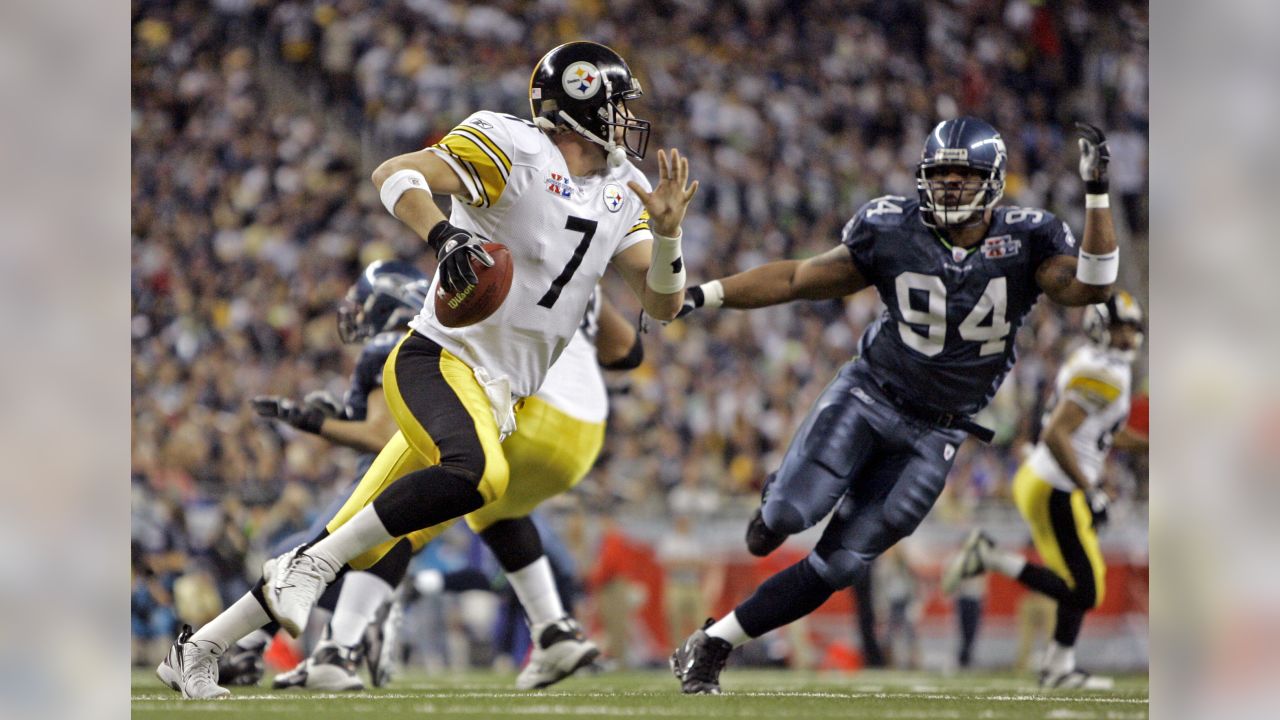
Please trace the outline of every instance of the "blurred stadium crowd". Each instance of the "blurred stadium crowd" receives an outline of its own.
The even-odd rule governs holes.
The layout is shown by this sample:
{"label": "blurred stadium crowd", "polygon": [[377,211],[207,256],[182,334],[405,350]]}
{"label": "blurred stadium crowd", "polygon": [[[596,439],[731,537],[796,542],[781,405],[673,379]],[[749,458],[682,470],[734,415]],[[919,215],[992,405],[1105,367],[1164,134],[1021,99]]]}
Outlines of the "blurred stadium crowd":
{"label": "blurred stadium crowd", "polygon": [[[300,396],[320,388],[341,394],[356,351],[339,344],[332,310],[363,264],[385,256],[422,261],[423,245],[380,207],[367,171],[383,158],[431,143],[474,109],[527,114],[528,71],[544,51],[570,38],[604,41],[628,58],[646,91],[635,112],[654,122],[654,145],[686,151],[702,188],[684,228],[691,281],[719,277],[773,258],[802,256],[828,249],[858,205],[879,194],[914,194],[913,171],[923,137],[936,120],[961,113],[983,116],[1003,131],[1011,153],[1006,202],[1045,207],[1082,228],[1083,206],[1070,121],[1084,117],[1108,128],[1129,288],[1146,300],[1147,64],[1145,5],[1084,1],[956,0],[831,2],[534,0],[476,4],[444,0],[134,1],[132,45],[132,464],[135,639],[171,638],[176,611],[234,598],[246,589],[268,543],[305,527],[328,496],[353,478],[354,454],[254,417],[246,399],[259,393]],[[852,300],[696,316],[649,333],[646,365],[627,376],[610,378],[614,394],[606,452],[573,501],[593,514],[626,518],[745,515],[811,401],[854,349],[860,331],[880,310],[873,293]],[[1034,437],[1049,382],[1078,333],[1078,315],[1041,305],[1018,337],[1022,359],[982,421],[998,430],[995,444],[964,448],[936,514],[944,521],[1002,501],[1023,444]],[[1147,471],[1136,459],[1112,464],[1113,487],[1125,500],[1144,500]],[[610,297],[633,313],[639,309],[620,284],[610,284]]]}

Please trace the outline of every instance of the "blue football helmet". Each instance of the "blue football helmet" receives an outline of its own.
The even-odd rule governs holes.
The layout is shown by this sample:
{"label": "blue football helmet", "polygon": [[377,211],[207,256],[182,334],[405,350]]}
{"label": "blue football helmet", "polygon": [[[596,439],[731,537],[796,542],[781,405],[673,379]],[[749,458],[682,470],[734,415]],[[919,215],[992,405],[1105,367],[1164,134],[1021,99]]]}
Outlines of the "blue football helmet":
{"label": "blue football helmet", "polygon": [[378,260],[366,267],[359,279],[348,291],[338,309],[338,330],[343,342],[350,343],[370,338],[379,333],[406,328],[410,320],[423,308],[429,293],[430,278],[414,265],[408,262]]}
{"label": "blue football helmet", "polygon": [[[995,206],[1004,193],[1007,156],[1004,140],[990,124],[976,118],[966,116],[938,123],[926,140],[916,174],[922,220],[930,227],[963,227],[983,222],[985,211]],[[971,177],[961,182],[944,182],[939,176],[949,168],[964,168]]]}

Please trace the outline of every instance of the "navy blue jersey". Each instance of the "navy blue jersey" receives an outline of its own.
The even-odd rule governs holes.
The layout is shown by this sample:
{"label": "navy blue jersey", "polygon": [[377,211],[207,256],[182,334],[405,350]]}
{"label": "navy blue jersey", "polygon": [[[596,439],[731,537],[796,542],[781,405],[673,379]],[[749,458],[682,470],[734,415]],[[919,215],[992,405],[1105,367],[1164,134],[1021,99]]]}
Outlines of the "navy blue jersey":
{"label": "navy blue jersey", "polygon": [[383,367],[389,355],[404,334],[402,331],[388,331],[376,335],[365,343],[357,360],[355,368],[351,376],[348,390],[344,398],[346,419],[358,421],[366,419],[369,394],[375,389],[381,388]]}
{"label": "navy blue jersey", "polygon": [[1014,336],[1041,292],[1034,275],[1041,263],[1053,255],[1075,255],[1079,250],[1067,224],[1044,210],[1004,206],[996,208],[986,239],[970,249],[953,248],[920,220],[918,200],[889,195],[867,203],[843,229],[842,238],[862,276],[876,288],[887,309],[863,334],[859,351],[879,384],[914,404],[942,412],[970,415],[982,409],[989,402],[1015,360]]}

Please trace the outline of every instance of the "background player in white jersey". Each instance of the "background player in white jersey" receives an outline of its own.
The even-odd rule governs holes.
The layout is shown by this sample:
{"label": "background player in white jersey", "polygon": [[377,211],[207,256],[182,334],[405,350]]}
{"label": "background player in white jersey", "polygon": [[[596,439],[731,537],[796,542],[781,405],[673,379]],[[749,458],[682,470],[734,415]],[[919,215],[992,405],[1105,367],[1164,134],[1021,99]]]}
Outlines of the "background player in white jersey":
{"label": "background player in white jersey", "polygon": [[[324,538],[266,562],[261,584],[171,651],[179,670],[184,697],[221,697],[227,692],[217,686],[216,659],[231,643],[274,617],[290,634],[299,635],[318,596],[345,566],[368,569],[406,536],[497,502],[506,490],[510,471],[500,440],[515,429],[517,400],[534,394],[576,330],[594,288],[610,264],[617,269],[649,315],[664,321],[675,317],[684,299],[684,266],[680,248],[680,225],[698,184],[689,184],[688,162],[675,151],[658,153],[659,184],[654,189],[626,157],[644,157],[650,123],[635,118],[626,103],[640,96],[640,85],[618,53],[596,43],[576,42],[554,48],[535,66],[529,90],[533,121],[487,112],[476,112],[434,147],[392,158],[375,169],[373,179],[385,207],[435,249],[439,265],[433,284],[455,292],[476,279],[470,262],[492,263],[482,247],[485,238],[507,245],[515,266],[510,293],[497,313],[474,325],[454,330],[437,322],[429,301],[384,366],[384,392],[399,430],[379,455],[346,506],[330,521]],[[455,196],[451,217],[447,220],[430,195],[435,191]]]}
{"label": "background player in white jersey", "polygon": [[1107,519],[1108,496],[1098,483],[1110,448],[1147,451],[1147,438],[1124,427],[1130,410],[1131,365],[1144,338],[1143,311],[1129,293],[1120,290],[1108,302],[1087,308],[1084,328],[1091,342],[1074,352],[1057,374],[1054,402],[1038,443],[1016,474],[1013,483],[1014,501],[1031,530],[1034,543],[1045,565],[1031,564],[1022,556],[996,550],[993,542],[980,528],[971,534],[961,554],[954,559],[943,575],[943,590],[950,593],[965,579],[989,569],[1007,576],[1058,601],[1056,627],[1039,680],[1044,687],[1082,687],[1089,679],[1089,674],[1075,667],[1074,647],[1086,612],[1100,604],[1104,598],[1106,566],[1098,545],[1097,530]]}

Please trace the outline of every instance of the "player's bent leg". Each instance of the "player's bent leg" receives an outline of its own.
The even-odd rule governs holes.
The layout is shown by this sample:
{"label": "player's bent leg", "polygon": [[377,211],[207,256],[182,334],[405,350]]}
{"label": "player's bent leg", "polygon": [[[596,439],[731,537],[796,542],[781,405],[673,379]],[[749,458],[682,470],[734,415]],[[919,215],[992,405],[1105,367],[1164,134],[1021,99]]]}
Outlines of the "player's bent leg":
{"label": "player's bent leg", "polygon": [[369,552],[381,553],[380,548],[396,538],[470,512],[503,495],[507,485],[508,467],[499,442],[498,427],[491,403],[471,368],[430,340],[411,332],[391,351],[384,369],[383,387],[388,406],[408,446],[429,466],[396,476],[382,463],[368,485],[377,485],[376,497],[344,522],[339,518],[329,526],[330,535],[312,546],[268,562],[264,569],[267,603],[283,627],[296,637],[322,587],[332,580],[339,568]]}
{"label": "player's bent leg", "polygon": [[779,468],[764,488],[762,507],[753,520],[749,549],[756,555],[766,555],[781,544],[785,537],[810,528],[827,515],[848,489],[850,480],[871,456],[875,443],[871,414],[882,411],[864,391],[859,395],[861,380],[854,371],[854,363],[848,363],[825,389],[792,439]]}

